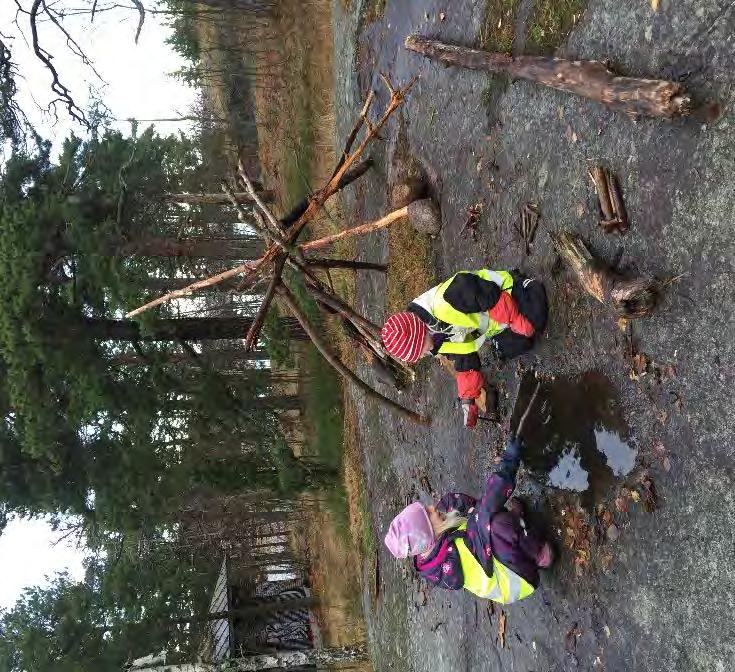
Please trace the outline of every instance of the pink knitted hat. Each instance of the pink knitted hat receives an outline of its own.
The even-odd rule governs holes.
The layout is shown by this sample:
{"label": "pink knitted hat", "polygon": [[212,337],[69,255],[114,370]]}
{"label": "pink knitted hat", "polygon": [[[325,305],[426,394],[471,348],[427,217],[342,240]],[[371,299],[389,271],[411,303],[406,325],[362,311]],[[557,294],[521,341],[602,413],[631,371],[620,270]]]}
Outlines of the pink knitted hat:
{"label": "pink knitted hat", "polygon": [[419,359],[427,330],[426,324],[414,313],[405,311],[391,315],[385,323],[381,331],[381,338],[388,353],[397,359],[413,365]]}
{"label": "pink knitted hat", "polygon": [[435,539],[433,529],[425,507],[419,502],[414,502],[402,510],[392,521],[385,539],[385,543],[392,555],[397,558],[404,558],[417,555],[431,549]]}

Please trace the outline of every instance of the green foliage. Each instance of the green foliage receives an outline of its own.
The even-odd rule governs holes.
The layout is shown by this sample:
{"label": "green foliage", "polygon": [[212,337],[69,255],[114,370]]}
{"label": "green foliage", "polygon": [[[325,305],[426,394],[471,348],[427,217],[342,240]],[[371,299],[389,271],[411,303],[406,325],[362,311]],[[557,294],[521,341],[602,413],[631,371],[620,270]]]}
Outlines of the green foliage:
{"label": "green foliage", "polygon": [[196,568],[175,550],[176,529],[166,529],[144,538],[134,535],[106,535],[98,539],[97,554],[88,560],[85,581],[75,583],[65,574],[58,575],[48,586],[28,589],[12,609],[0,615],[0,668],[9,672],[119,672],[127,662],[146,653],[166,649],[186,660],[192,659],[204,625],[197,617],[206,613],[211,589],[214,584],[219,559],[198,558]]}
{"label": "green foliage", "polygon": [[196,26],[197,9],[195,4],[187,0],[165,0],[163,4],[170,12],[169,25],[172,30],[172,34],[166,41],[181,57],[182,59],[191,63],[197,63],[201,55],[201,49]]}
{"label": "green foliage", "polygon": [[[55,164],[45,144],[33,155],[15,154],[6,165],[0,184],[0,268],[5,280],[0,285],[0,409],[3,413],[0,428],[0,501],[19,513],[65,512],[83,515],[116,529],[131,529],[166,519],[187,492],[203,485],[230,490],[268,481],[279,488],[279,430],[274,411],[258,400],[269,391],[269,379],[254,372],[227,383],[217,371],[168,366],[169,354],[180,351],[179,343],[130,344],[115,338],[104,323],[147,298],[146,279],[171,273],[167,259],[133,256],[120,251],[139,238],[175,236],[192,211],[161,198],[165,192],[198,191],[205,187],[207,174],[193,141],[181,136],[160,137],[150,130],[133,139],[112,131],[86,141],[70,137]],[[135,346],[147,364],[133,367],[112,366],[115,356]],[[160,317],[176,317],[163,311],[146,313],[141,321],[143,335],[153,329]],[[203,456],[201,446],[222,446],[215,463]],[[294,482],[294,466],[289,464],[288,482]]]}

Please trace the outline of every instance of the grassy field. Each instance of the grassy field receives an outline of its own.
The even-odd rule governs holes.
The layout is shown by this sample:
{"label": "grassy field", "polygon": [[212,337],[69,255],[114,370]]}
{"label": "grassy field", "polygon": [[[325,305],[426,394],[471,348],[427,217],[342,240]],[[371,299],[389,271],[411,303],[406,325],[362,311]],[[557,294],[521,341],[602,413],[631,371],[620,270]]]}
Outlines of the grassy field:
{"label": "grassy field", "polygon": [[[535,0],[532,10],[527,22],[524,53],[551,55],[564,42],[574,25],[586,8],[587,0]],[[481,47],[489,51],[507,53],[511,53],[515,35],[520,0],[487,0],[484,17],[478,36],[478,41]]]}
{"label": "grassy field", "polygon": [[[277,209],[282,214],[328,180],[336,162],[333,86],[331,7],[330,0],[285,0],[281,5],[273,33],[273,59],[262,64],[263,75],[256,88],[259,156],[264,182],[278,194]],[[302,373],[303,423],[309,450],[337,474],[334,484],[323,492],[319,510],[294,534],[295,542],[306,550],[310,563],[310,582],[321,603],[317,613],[325,644],[334,646],[365,640],[366,634],[361,612],[360,579],[365,535],[359,489],[362,474],[349,405],[345,403],[341,380],[313,347],[308,347],[298,364]],[[327,235],[345,228],[342,205],[338,197],[331,200],[305,233],[305,239]],[[340,326],[324,320],[320,325],[347,364],[354,364],[353,348],[346,342]],[[338,294],[350,301],[354,295],[354,276],[346,272],[330,272],[330,279]],[[331,251],[334,257],[354,257],[354,243],[348,240]],[[307,307],[311,318],[318,319],[315,305]],[[355,669],[370,670],[370,664]],[[301,293],[302,306],[308,300]]]}

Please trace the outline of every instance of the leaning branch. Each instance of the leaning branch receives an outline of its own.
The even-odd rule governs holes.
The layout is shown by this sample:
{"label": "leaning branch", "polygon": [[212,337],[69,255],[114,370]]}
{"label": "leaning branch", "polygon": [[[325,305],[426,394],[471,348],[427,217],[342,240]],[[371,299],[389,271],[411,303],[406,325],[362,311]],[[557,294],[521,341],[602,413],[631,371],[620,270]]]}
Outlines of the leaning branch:
{"label": "leaning branch", "polygon": [[315,346],[326,360],[332,366],[344,377],[352,382],[367,394],[400,415],[417,423],[428,425],[432,423],[430,419],[408,409],[379,393],[362,380],[336,357],[320,334],[310,323],[297,304],[293,295],[284,285],[280,284],[277,291],[304,331],[310,338]]}
{"label": "leaning branch", "polygon": [[324,247],[336,241],[361,235],[388,227],[394,223],[408,217],[408,205],[386,215],[378,220],[355,227],[312,241],[304,243],[299,246],[302,251],[306,251]]}

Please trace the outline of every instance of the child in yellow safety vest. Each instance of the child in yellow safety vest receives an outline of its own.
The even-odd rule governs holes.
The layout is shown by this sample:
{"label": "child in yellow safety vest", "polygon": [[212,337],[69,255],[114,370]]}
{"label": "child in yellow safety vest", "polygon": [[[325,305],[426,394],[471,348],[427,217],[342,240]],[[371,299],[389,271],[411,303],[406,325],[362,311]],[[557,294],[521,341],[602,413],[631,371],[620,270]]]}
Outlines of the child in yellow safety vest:
{"label": "child in yellow safety vest", "polygon": [[461,271],[413,300],[405,311],[390,315],[380,332],[386,351],[398,359],[410,364],[427,355],[444,356],[452,363],[455,374],[458,396],[463,405],[466,426],[474,427],[478,414],[475,402],[483,394],[484,384],[478,352],[486,341],[492,345],[499,358],[506,359],[519,355],[532,347],[536,335],[545,328],[548,314],[548,304],[544,287],[540,282],[526,277],[517,271],[497,271],[482,269],[474,271]]}
{"label": "child in yellow safety vest", "polygon": [[385,539],[386,546],[395,558],[411,557],[416,571],[431,583],[450,590],[466,589],[478,596],[506,604],[520,600],[532,594],[539,584],[539,568],[549,567],[553,559],[552,547],[528,526],[523,517],[523,505],[515,498],[510,498],[513,491],[522,448],[521,439],[513,437],[509,440],[497,471],[489,477],[480,501],[463,493],[447,493],[436,506],[425,507],[419,502],[412,503],[393,519]]}

